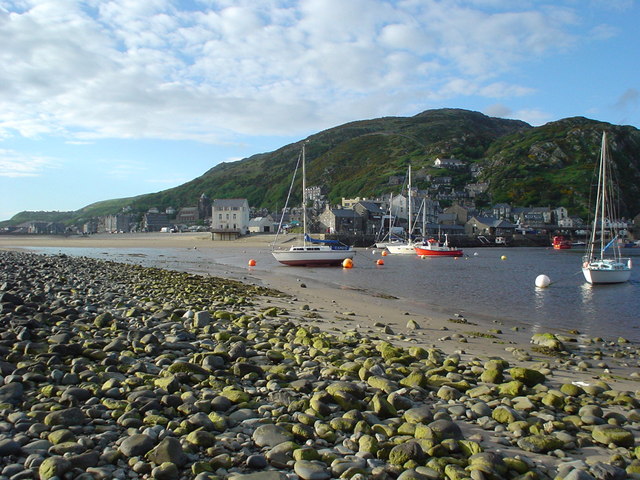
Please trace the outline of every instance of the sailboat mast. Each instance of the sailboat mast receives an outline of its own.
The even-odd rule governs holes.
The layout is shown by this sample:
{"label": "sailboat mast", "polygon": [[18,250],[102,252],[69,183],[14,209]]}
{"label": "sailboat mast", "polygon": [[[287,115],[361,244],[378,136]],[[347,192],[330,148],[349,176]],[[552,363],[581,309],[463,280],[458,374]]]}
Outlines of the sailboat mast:
{"label": "sailboat mast", "polygon": [[408,207],[408,215],[409,219],[408,224],[408,241],[411,242],[412,224],[412,214],[411,181],[411,165],[409,165],[408,172],[408,192],[407,190],[409,204]]}
{"label": "sailboat mast", "polygon": [[306,246],[307,223],[306,202],[306,168],[305,145],[306,141],[302,147],[302,197],[303,219],[303,245]]}
{"label": "sailboat mast", "polygon": [[606,164],[606,132],[603,132],[601,152],[598,192],[598,207],[600,211],[599,216],[600,214],[600,258],[604,257],[605,243],[606,245],[605,232],[605,220],[606,212],[605,205],[607,200],[606,197],[606,184],[607,180],[606,175],[607,171]]}
{"label": "sailboat mast", "polygon": [[427,210],[426,201],[426,196],[423,200],[422,205],[422,235],[423,239],[426,238],[426,208]]}

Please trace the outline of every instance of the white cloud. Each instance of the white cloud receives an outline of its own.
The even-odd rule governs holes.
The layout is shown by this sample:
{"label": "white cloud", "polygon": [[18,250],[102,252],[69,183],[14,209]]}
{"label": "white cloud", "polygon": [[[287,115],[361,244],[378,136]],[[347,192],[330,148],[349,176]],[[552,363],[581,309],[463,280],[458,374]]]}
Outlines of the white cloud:
{"label": "white cloud", "polygon": [[512,118],[516,118],[526,122],[534,126],[539,126],[557,119],[547,112],[543,111],[539,109],[521,109],[515,111]]}
{"label": "white cloud", "polygon": [[192,139],[210,142],[223,142],[230,134],[292,134],[356,118],[401,112],[424,105],[420,99],[443,102],[456,95],[495,98],[528,95],[533,89],[501,79],[501,75],[528,61],[574,45],[576,39],[571,32],[577,14],[564,7],[542,7],[492,0],[438,2],[434,0],[391,2],[383,0],[316,0],[253,2],[248,0],[199,2],[208,8],[199,11],[170,0],[10,1],[3,2],[7,12],[0,11],[0,126],[0,138],[14,135],[29,137],[51,134],[82,141],[98,138],[141,138]]}
{"label": "white cloud", "polygon": [[30,156],[16,151],[5,149],[0,149],[0,177],[16,178],[23,177],[32,177],[41,176],[45,170],[53,168],[58,168],[59,164],[58,160],[49,157],[41,156]]}
{"label": "white cloud", "polygon": [[505,105],[501,104],[493,104],[483,110],[483,113],[489,116],[501,118],[511,118],[512,114],[512,109],[511,109]]}

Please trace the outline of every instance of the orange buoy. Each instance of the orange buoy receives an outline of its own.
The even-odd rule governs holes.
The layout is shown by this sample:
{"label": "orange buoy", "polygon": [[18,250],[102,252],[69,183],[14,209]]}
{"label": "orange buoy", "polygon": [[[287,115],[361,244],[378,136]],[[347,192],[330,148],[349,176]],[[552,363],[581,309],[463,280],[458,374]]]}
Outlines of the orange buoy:
{"label": "orange buoy", "polygon": [[248,266],[254,266],[256,265],[256,261],[254,259],[250,259],[248,263]]}
{"label": "orange buoy", "polygon": [[342,266],[345,268],[352,268],[353,266],[353,262],[350,258],[346,258],[342,263]]}
{"label": "orange buoy", "polygon": [[384,261],[382,259],[378,259],[376,263],[378,265],[384,265]]}
{"label": "orange buoy", "polygon": [[388,251],[387,250],[383,250],[381,254],[382,256],[386,256],[388,255]]}

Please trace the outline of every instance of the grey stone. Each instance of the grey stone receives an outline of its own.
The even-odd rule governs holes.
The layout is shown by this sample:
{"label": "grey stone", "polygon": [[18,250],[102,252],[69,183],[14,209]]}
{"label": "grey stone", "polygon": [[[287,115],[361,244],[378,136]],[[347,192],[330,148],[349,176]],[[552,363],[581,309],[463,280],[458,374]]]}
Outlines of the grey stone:
{"label": "grey stone", "polygon": [[80,408],[72,407],[72,408],[55,411],[50,413],[45,417],[44,422],[46,425],[55,426],[75,426],[84,425],[88,420],[88,419]]}
{"label": "grey stone", "polygon": [[325,480],[331,478],[331,473],[326,464],[317,461],[299,460],[294,463],[294,471],[302,480]]}
{"label": "grey stone", "polygon": [[174,437],[167,437],[160,442],[155,448],[148,453],[149,460],[157,464],[168,463],[172,463],[180,467],[184,466],[187,463],[188,459],[182,448],[179,440]]}
{"label": "grey stone", "polygon": [[293,435],[282,427],[272,424],[268,424],[264,425],[257,427],[252,436],[254,443],[261,447],[273,447],[279,444],[293,439]]}
{"label": "grey stone", "polygon": [[22,383],[17,382],[13,382],[6,385],[0,386],[0,403],[9,403],[15,405],[21,404],[23,398],[24,390]]}
{"label": "grey stone", "polygon": [[143,456],[153,448],[155,443],[151,437],[145,434],[134,434],[125,439],[120,445],[119,449],[121,453],[127,457],[134,457]]}
{"label": "grey stone", "polygon": [[22,450],[22,446],[16,441],[12,439],[4,438],[0,440],[0,457],[4,457],[12,455],[16,455],[20,454]]}

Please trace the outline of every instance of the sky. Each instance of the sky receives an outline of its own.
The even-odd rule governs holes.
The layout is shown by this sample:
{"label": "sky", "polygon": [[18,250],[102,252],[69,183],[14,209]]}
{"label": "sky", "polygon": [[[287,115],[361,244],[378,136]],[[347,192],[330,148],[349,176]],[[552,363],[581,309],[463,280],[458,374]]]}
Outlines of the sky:
{"label": "sky", "polygon": [[353,121],[389,116],[410,116],[435,108],[463,108],[502,118],[519,119],[536,126],[575,115],[640,128],[640,0],[55,0],[0,0],[0,220],[6,220],[22,210],[69,211],[100,201],[162,191],[190,181],[222,162],[231,162],[276,149],[323,130]]}

